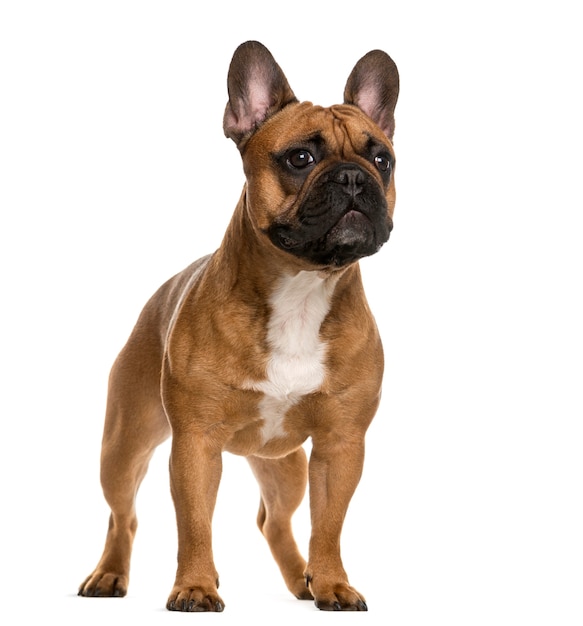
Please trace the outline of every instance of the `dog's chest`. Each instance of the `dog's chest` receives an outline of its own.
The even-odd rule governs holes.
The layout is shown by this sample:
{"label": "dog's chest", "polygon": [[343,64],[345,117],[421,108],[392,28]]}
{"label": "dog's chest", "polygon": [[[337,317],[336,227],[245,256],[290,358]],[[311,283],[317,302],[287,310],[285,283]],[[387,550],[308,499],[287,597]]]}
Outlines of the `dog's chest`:
{"label": "dog's chest", "polygon": [[267,338],[270,351],[265,380],[249,383],[252,389],[264,393],[259,405],[259,417],[263,420],[261,431],[263,443],[286,434],[283,423],[287,411],[305,396],[318,390],[321,386],[326,375],[325,366],[326,346],[320,337],[320,327],[329,311],[331,298],[336,283],[334,279],[322,278],[315,272],[301,272],[294,276],[282,278],[270,298],[271,313],[269,318]]}

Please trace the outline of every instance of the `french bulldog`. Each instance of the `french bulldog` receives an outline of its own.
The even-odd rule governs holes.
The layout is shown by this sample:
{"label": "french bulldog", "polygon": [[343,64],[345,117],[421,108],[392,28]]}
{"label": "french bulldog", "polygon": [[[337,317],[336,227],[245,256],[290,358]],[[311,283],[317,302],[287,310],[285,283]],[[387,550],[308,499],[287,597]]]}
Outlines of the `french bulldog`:
{"label": "french bulldog", "polygon": [[[340,555],[340,535],[349,503],[360,479],[364,461],[365,433],[379,405],[383,372],[383,347],[363,289],[358,259],[375,254],[389,239],[395,202],[394,112],[399,90],[398,70],[388,54],[375,49],[359,60],[347,79],[343,103],[325,108],[296,98],[278,64],[264,45],[250,40],[235,50],[228,74],[228,102],[224,115],[224,133],[238,145],[247,182],[219,248],[168,280],[147,303],[111,371],[101,456],[101,482],[111,513],[104,552],[93,573],[80,586],[79,595],[92,597],[123,596],[127,593],[132,545],[137,525],[135,497],[155,448],[171,435],[170,480],[178,531],[178,562],[176,578],[166,606],[171,611],[222,611],[225,605],[218,593],[218,576],[212,555],[211,524],[225,451],[246,457],[259,484],[261,497],[257,521],[290,592],[300,599],[313,599],[320,610],[367,611],[365,597],[350,585]],[[291,531],[291,518],[309,485],[311,524],[308,560],[303,559]],[[310,461],[302,444],[311,439]]]}

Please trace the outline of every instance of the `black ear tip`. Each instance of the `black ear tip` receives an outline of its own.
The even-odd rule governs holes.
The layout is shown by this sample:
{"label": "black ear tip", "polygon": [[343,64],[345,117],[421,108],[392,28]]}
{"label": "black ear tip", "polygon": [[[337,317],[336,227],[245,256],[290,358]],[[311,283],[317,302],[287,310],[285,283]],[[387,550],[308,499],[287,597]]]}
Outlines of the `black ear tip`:
{"label": "black ear tip", "polygon": [[392,84],[393,88],[398,87],[399,81],[399,74],[397,66],[393,59],[384,51],[379,49],[374,49],[365,54],[357,63],[354,68],[352,74],[361,77],[366,74],[376,73],[376,74]]}
{"label": "black ear tip", "polygon": [[262,43],[256,40],[249,40],[242,43],[237,47],[236,51],[240,49],[249,48],[260,48],[267,49]]}
{"label": "black ear tip", "polygon": [[248,40],[248,41],[241,43],[236,49],[234,53],[232,62],[239,58],[246,59],[274,59],[268,48],[260,42],[255,40]]}

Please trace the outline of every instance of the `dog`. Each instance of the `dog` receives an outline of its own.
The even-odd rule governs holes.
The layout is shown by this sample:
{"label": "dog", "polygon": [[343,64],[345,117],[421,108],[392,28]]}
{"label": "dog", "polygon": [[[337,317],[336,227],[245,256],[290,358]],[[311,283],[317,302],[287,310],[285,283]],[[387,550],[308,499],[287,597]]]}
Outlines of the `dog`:
{"label": "dog", "polygon": [[[340,536],[345,515],[363,468],[365,434],[380,402],[384,350],[364,293],[358,260],[377,252],[389,239],[395,202],[394,111],[400,86],[396,65],[386,53],[375,49],[360,59],[347,79],[343,103],[325,108],[297,99],[271,53],[260,42],[248,41],[235,50],[228,73],[228,101],[224,114],[224,132],[240,150],[246,183],[219,248],[170,279],[150,298],[111,370],[101,455],[101,483],[111,514],[104,552],[96,568],[79,587],[79,596],[120,597],[127,593],[132,545],[137,525],[135,497],[155,448],[171,435],[170,484],[177,517],[178,559],[176,579],[166,605],[171,611],[223,611],[212,552],[211,523],[225,451],[246,457],[261,489],[258,523],[289,590],[299,599],[313,599],[320,610],[367,611],[366,598],[350,585],[340,557]],[[311,521],[308,561],[302,557],[291,531],[291,518],[309,485]],[[302,444],[310,437],[312,446],[309,463]]]}

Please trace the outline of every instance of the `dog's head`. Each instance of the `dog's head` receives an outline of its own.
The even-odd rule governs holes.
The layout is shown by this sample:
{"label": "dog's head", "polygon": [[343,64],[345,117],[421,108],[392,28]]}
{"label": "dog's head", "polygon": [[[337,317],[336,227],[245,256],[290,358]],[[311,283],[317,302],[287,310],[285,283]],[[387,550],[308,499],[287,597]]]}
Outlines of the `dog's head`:
{"label": "dog's head", "polygon": [[286,78],[268,50],[259,42],[246,42],[235,51],[228,77],[229,100],[224,117],[224,133],[236,142],[242,155],[247,184],[246,208],[255,228],[276,247],[316,267],[342,267],[378,251],[389,238],[395,201],[393,133],[394,129],[394,113],[399,87],[398,71],[394,63],[386,53],[375,49],[360,59],[349,76],[344,93],[344,103],[325,108],[297,100]]}

